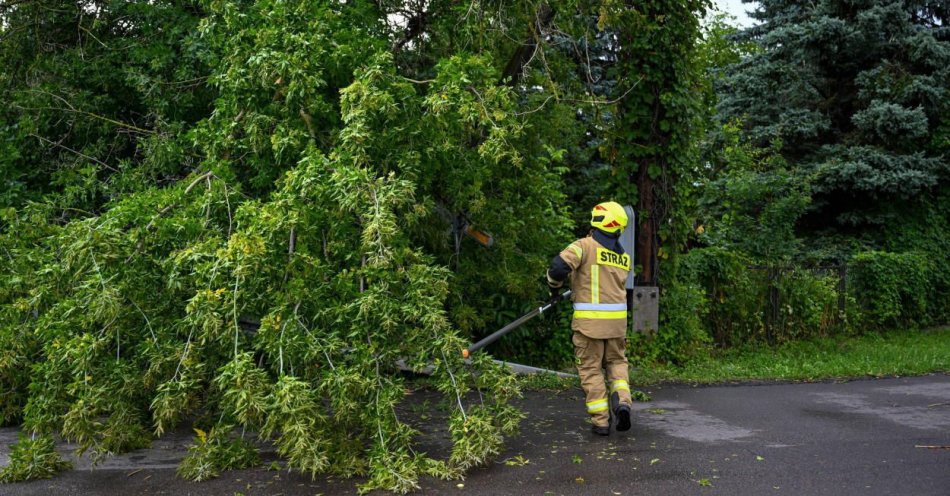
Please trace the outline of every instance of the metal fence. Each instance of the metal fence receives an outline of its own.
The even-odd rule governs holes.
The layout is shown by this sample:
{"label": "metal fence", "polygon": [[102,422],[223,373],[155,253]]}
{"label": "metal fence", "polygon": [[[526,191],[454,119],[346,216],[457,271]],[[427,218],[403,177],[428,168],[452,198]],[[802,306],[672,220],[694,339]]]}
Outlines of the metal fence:
{"label": "metal fence", "polygon": [[[846,264],[801,266],[748,266],[749,274],[746,287],[738,288],[714,284],[706,284],[711,290],[707,297],[710,302],[711,332],[715,340],[721,344],[735,344],[749,338],[764,338],[769,342],[790,338],[827,334],[839,328],[844,321],[848,311],[848,268]],[[730,293],[735,301],[730,306],[726,295]]]}

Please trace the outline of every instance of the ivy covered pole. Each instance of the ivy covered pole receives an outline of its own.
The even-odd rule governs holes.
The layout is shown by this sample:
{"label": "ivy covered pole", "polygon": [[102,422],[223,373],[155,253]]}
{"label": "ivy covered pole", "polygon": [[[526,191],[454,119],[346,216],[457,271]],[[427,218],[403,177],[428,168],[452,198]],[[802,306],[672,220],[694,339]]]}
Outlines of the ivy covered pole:
{"label": "ivy covered pole", "polygon": [[617,185],[616,196],[636,205],[638,222],[636,243],[637,285],[654,286],[660,281],[659,263],[680,249],[688,227],[686,219],[691,176],[695,175],[696,139],[700,130],[699,100],[693,96],[700,86],[702,73],[695,61],[695,45],[700,36],[699,20],[709,5],[701,0],[649,0],[635,3],[617,2],[608,11],[606,24],[617,30],[619,43],[618,73],[626,76],[621,88],[633,87],[619,104],[613,144],[613,168],[628,181]]}

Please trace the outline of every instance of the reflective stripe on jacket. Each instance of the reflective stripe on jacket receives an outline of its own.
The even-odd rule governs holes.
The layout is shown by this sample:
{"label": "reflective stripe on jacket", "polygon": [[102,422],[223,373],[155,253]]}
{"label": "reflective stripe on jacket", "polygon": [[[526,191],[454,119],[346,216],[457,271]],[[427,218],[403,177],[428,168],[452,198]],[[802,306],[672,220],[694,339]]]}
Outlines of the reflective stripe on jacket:
{"label": "reflective stripe on jacket", "polygon": [[625,337],[627,311],[625,283],[630,267],[630,258],[627,254],[615,252],[604,247],[589,235],[572,243],[562,251],[559,255],[571,269],[571,285],[574,308],[572,328],[591,338],[598,339]]}

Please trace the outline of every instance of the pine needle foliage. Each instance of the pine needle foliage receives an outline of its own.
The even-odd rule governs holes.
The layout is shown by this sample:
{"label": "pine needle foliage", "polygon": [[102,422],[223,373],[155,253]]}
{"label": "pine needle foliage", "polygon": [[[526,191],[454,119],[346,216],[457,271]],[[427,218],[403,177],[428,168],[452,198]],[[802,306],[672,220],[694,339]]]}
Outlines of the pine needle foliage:
{"label": "pine needle foliage", "polygon": [[929,209],[925,202],[947,185],[946,133],[950,84],[950,41],[946,27],[950,11],[946,2],[880,0],[848,1],[836,0],[803,4],[785,0],[762,0],[751,16],[760,23],[736,34],[739,39],[757,48],[727,69],[719,85],[719,112],[722,120],[741,119],[750,142],[763,146],[776,141],[782,142],[781,154],[813,184],[814,200],[804,221],[809,231],[821,231],[834,219],[838,232],[898,223],[922,209]]}

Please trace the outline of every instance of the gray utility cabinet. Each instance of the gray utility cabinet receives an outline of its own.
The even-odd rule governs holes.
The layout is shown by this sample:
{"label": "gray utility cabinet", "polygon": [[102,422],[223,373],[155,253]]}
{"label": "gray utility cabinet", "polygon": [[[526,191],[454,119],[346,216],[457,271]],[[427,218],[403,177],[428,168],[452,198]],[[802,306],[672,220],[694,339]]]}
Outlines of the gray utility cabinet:
{"label": "gray utility cabinet", "polygon": [[632,324],[634,331],[651,333],[656,331],[658,327],[659,288],[654,286],[638,286],[633,289],[632,300],[632,307],[633,311]]}
{"label": "gray utility cabinet", "polygon": [[[635,276],[632,269],[628,276],[626,283],[629,305],[632,310],[632,315],[630,322],[633,332],[655,332],[658,328],[659,288],[652,286],[634,286]],[[635,250],[635,212],[632,206],[626,204],[624,208],[628,216],[628,228],[622,233],[620,242],[626,252],[630,257],[631,269],[635,264],[634,258]]]}

